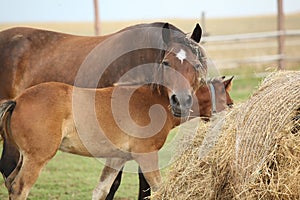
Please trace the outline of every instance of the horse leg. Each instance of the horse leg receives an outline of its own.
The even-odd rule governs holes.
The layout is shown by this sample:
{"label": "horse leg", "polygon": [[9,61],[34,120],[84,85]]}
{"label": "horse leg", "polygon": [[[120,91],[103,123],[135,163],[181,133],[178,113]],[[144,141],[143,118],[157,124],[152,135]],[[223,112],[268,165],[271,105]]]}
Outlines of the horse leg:
{"label": "horse leg", "polygon": [[38,178],[39,175],[42,169],[45,165],[49,159],[47,160],[38,160],[33,157],[29,157],[24,155],[23,160],[23,162],[20,170],[12,182],[10,188],[8,188],[9,192],[9,196],[10,200],[24,200],[26,199],[28,195],[30,190]]}
{"label": "horse leg", "polygon": [[100,179],[100,180],[97,186],[94,190],[92,199],[95,200],[104,200],[109,192],[112,185],[118,174],[120,170],[124,165],[126,161],[126,160],[119,158],[108,158],[107,160],[106,158],[106,163],[102,171],[102,173]]}
{"label": "horse leg", "polygon": [[119,187],[121,183],[122,176],[123,170],[124,167],[122,167],[113,183],[110,189],[109,193],[106,198],[106,200],[113,200],[115,194]]}
{"label": "horse leg", "polygon": [[0,162],[0,171],[5,179],[8,177],[18,164],[18,160],[20,156],[18,149],[8,140],[7,139],[3,139],[3,147],[2,154]]}
{"label": "horse leg", "polygon": [[153,152],[151,153],[135,155],[133,156],[136,161],[139,165],[148,183],[153,191],[155,191],[158,189],[159,185],[161,182],[161,177],[159,168],[158,163],[158,156],[157,152]]}
{"label": "horse leg", "polygon": [[19,172],[21,168],[23,161],[23,157],[20,155],[19,161],[16,167],[15,168],[5,180],[5,185],[7,189],[11,188],[12,183]]}
{"label": "horse leg", "polygon": [[140,165],[138,169],[139,177],[139,195],[138,200],[144,200],[145,198],[150,196],[151,195],[151,191],[150,186],[146,180],[144,176],[140,167]]}

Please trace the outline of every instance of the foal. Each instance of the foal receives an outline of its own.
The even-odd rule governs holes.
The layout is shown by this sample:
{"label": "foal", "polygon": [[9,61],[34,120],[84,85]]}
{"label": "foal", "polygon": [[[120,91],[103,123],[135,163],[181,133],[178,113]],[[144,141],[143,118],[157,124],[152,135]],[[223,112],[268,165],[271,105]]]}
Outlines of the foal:
{"label": "foal", "polygon": [[84,156],[102,157],[107,159],[98,185],[93,193],[93,199],[105,199],[113,182],[122,166],[129,160],[135,160],[139,165],[147,181],[154,191],[161,181],[158,165],[158,151],[163,145],[170,130],[181,123],[181,118],[175,116],[170,108],[169,90],[162,86],[158,89],[152,89],[148,86],[136,88],[128,87],[112,87],[94,90],[77,88],[63,83],[50,82],[37,85],[26,90],[12,101],[7,101],[2,104],[0,113],[1,119],[0,125],[2,137],[16,145],[20,153],[20,159],[18,165],[5,181],[9,194],[10,199],[26,199],[32,186],[36,181],[42,168],[51,160],[58,150]]}
{"label": "foal", "polygon": [[[192,111],[190,118],[199,117],[204,120],[208,120],[214,113],[219,112],[233,105],[233,101],[229,93],[231,89],[232,85],[233,76],[225,81],[225,75],[221,79],[217,78],[207,81],[207,84],[200,87],[196,91],[194,99],[195,104],[192,107]],[[138,200],[142,200],[151,195],[150,187],[143,175],[139,167],[139,195]],[[122,176],[123,170],[123,166],[120,171],[111,188],[106,200],[113,200],[115,194],[119,187],[121,183]]]}

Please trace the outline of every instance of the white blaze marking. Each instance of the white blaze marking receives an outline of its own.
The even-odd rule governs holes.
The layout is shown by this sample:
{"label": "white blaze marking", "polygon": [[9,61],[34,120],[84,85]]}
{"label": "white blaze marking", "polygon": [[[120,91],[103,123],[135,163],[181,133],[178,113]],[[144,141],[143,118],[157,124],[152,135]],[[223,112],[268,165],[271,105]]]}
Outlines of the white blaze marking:
{"label": "white blaze marking", "polygon": [[180,50],[176,55],[176,56],[181,62],[182,65],[184,59],[186,59],[186,52],[184,50],[180,49]]}

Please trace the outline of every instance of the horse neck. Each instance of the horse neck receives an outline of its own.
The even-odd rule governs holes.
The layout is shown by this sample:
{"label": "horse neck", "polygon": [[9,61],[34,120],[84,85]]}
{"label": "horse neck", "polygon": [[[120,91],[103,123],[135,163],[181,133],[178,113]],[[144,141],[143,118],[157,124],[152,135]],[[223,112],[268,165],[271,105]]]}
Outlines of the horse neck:
{"label": "horse neck", "polygon": [[[178,118],[174,117],[169,108],[169,99],[167,91],[167,89],[163,86],[156,84],[149,84],[151,85],[147,85],[137,88],[136,95],[133,99],[133,101],[136,100],[137,107],[138,108],[146,107],[148,109],[146,115],[149,111],[152,105],[158,105],[160,106],[165,110],[166,116],[166,122],[165,126],[173,128],[178,125],[180,124],[180,118]],[[141,102],[141,99],[145,100],[143,101],[145,102]],[[136,105],[133,104],[133,106],[136,106]]]}

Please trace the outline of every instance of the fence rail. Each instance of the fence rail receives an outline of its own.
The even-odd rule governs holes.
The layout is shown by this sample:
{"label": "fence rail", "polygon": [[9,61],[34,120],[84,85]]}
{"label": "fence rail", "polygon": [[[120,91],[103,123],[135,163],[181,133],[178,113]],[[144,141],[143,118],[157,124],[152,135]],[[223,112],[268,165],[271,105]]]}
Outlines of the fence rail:
{"label": "fence rail", "polygon": [[259,39],[274,38],[280,36],[280,35],[285,36],[300,36],[300,30],[289,30],[285,31],[279,31],[265,32],[253,33],[237,34],[227,35],[211,36],[207,36],[203,38],[203,42],[224,42],[235,41],[248,40]]}
{"label": "fence rail", "polygon": [[[211,50],[209,51],[215,51],[219,50],[221,53],[225,51],[231,51],[241,49],[241,51],[247,49],[253,51],[260,48],[273,48],[273,54],[255,56],[251,55],[247,55],[240,58],[232,57],[230,58],[221,56],[215,59],[213,57],[214,62],[220,64],[220,66],[223,66],[234,63],[236,67],[237,66],[242,64],[251,63],[266,63],[278,61],[282,60],[290,62],[300,63],[300,48],[295,46],[300,46],[300,41],[292,38],[300,37],[300,30],[287,30],[285,31],[278,31],[266,32],[252,33],[238,34],[228,35],[208,36],[204,36],[203,41]],[[284,51],[290,47],[299,49],[292,52],[283,53],[283,54],[274,53],[274,51],[279,52],[276,48],[278,48],[278,44],[277,39],[280,35],[285,37],[285,42]],[[255,41],[255,44],[248,43]],[[228,46],[224,49],[224,44]],[[265,43],[269,43],[268,47]],[[293,39],[292,41],[288,41],[291,39]],[[264,54],[267,54],[265,50]],[[272,40],[271,42],[268,40]]]}

